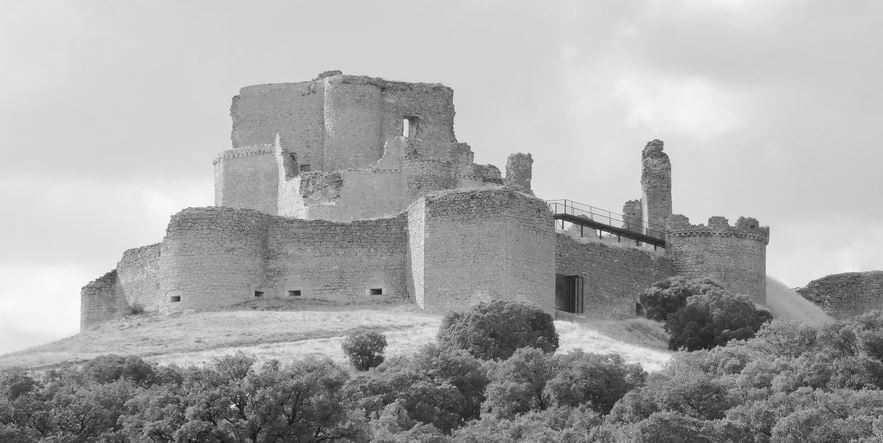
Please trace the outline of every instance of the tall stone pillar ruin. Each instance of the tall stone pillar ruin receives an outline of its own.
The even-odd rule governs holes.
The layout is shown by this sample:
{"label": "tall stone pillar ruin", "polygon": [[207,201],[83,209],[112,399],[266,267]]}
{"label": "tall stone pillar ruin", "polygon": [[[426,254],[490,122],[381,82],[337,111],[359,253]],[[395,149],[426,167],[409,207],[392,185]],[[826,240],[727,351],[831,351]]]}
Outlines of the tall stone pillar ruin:
{"label": "tall stone pillar ruin", "polygon": [[516,153],[512,154],[508,157],[505,169],[506,174],[504,182],[506,186],[512,187],[526,193],[533,194],[531,189],[532,171],[533,160],[531,154]]}
{"label": "tall stone pillar ruin", "polygon": [[658,236],[663,233],[667,218],[672,214],[671,173],[671,164],[668,156],[663,151],[663,141],[655,139],[647,143],[642,153],[642,174],[641,178],[642,192],[642,215],[644,223],[644,234]]}

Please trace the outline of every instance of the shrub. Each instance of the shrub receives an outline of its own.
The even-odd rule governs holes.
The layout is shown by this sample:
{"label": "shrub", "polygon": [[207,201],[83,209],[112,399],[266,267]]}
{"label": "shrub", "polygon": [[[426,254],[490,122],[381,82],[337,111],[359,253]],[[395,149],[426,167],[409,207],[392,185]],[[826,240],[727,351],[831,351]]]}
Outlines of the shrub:
{"label": "shrub", "polygon": [[577,350],[557,357],[557,373],[546,383],[545,392],[555,405],[560,406],[578,407],[585,404],[601,414],[608,414],[615,403],[630,391],[643,384],[647,375],[639,364],[626,364],[619,354],[599,355]]}
{"label": "shrub", "polygon": [[136,303],[129,306],[128,307],[128,314],[131,315],[139,315],[145,313],[145,309],[142,304]]}
{"label": "shrub", "polygon": [[438,333],[439,344],[449,348],[466,350],[477,358],[488,360],[493,359],[504,360],[512,356],[516,349],[524,347],[534,347],[550,353],[558,349],[558,336],[555,329],[552,317],[538,308],[518,303],[503,301],[494,301],[489,303],[482,303],[465,312],[451,312],[444,317]]}
{"label": "shrub", "polygon": [[342,349],[349,359],[352,365],[359,371],[365,371],[379,365],[384,361],[383,352],[387,344],[386,338],[383,334],[372,331],[358,331],[348,335],[342,344]]}
{"label": "shrub", "polygon": [[558,370],[556,366],[556,359],[551,355],[535,348],[526,347],[517,350],[510,358],[495,365],[490,375],[492,379],[485,392],[486,399],[482,407],[484,411],[496,417],[506,418],[510,419],[518,415],[534,410],[546,410],[551,404],[551,400],[545,390],[547,382],[555,376]]}
{"label": "shrub", "polygon": [[109,354],[97,357],[87,362],[83,368],[85,374],[91,379],[100,384],[110,383],[122,379],[128,379],[137,384],[145,386],[149,386],[154,382],[155,376],[154,366],[146,362],[139,357],[131,356],[126,357],[113,354]]}
{"label": "shrub", "polygon": [[640,295],[639,300],[644,316],[652,320],[665,321],[669,316],[685,306],[689,297],[694,295],[723,292],[724,290],[721,285],[710,279],[690,279],[680,276],[676,276],[653,283],[645,292]]}
{"label": "shrub", "polygon": [[767,311],[757,310],[747,296],[731,294],[727,292],[714,292],[690,297],[687,305],[668,317],[665,328],[671,334],[668,347],[673,350],[684,349],[691,351],[724,345],[731,340],[752,339],[763,324],[771,320],[772,316]]}

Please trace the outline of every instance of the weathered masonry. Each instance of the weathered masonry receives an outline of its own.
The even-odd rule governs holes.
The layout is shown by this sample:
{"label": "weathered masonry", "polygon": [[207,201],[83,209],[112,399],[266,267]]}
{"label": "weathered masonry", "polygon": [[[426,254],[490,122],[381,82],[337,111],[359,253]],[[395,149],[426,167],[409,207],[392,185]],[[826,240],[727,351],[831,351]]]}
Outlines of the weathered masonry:
{"label": "weathered masonry", "polygon": [[616,222],[591,220],[593,213],[577,214],[534,197],[531,187],[533,156],[513,153],[505,166],[505,177],[496,166],[474,164],[472,149],[453,135],[453,89],[439,84],[405,83],[328,71],[307,82],[248,86],[232,99],[232,147],[215,156],[215,207],[186,209],[171,217],[163,242],[126,251],[115,269],[82,288],[81,324],[83,328],[124,315],[136,306],[152,312],[219,309],[257,298],[322,299],[334,301],[410,300],[429,312],[445,312],[496,298],[523,301],[545,309],[612,318],[635,316],[635,297],[653,281],[677,274],[715,277],[732,289],[764,302],[765,249],[769,233],[753,219],[740,219],[732,228],[722,217],[713,217],[707,226],[691,226],[685,216],[672,215],[671,165],[660,140],[651,141],[643,151],[642,199],[628,201]]}

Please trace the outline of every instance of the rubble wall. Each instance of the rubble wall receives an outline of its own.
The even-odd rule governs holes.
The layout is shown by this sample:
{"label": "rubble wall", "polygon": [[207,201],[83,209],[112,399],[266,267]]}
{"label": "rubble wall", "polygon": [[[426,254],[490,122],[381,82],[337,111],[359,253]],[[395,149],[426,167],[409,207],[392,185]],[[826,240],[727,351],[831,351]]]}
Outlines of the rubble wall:
{"label": "rubble wall", "polygon": [[279,170],[273,144],[247,147],[227,150],[218,155],[213,162],[215,170],[215,206],[250,209],[273,215],[277,214],[277,204],[279,185]]}
{"label": "rubble wall", "polygon": [[532,304],[550,312],[554,312],[554,230],[550,213],[544,202],[508,188],[453,192],[443,192],[426,196],[417,203],[425,206],[425,220],[423,238],[423,253],[424,309],[433,312],[444,312],[464,309],[474,304],[495,299],[511,300]]}
{"label": "rubble wall", "polygon": [[158,243],[125,251],[116,269],[121,295],[129,306],[139,306],[147,310],[159,310],[161,305],[165,301],[160,286],[159,272],[162,243]]}
{"label": "rubble wall", "polygon": [[597,318],[616,319],[636,317],[635,306],[638,296],[654,282],[675,275],[674,264],[668,259],[640,249],[612,246],[596,242],[578,242],[565,234],[556,234],[556,241],[555,273],[563,276],[583,276],[584,315]]}
{"label": "rubble wall", "polygon": [[89,283],[81,289],[81,300],[80,325],[81,331],[99,323],[123,317],[127,311],[127,306],[118,283],[116,270],[113,270]]}
{"label": "rubble wall", "polygon": [[[267,237],[267,264],[266,277],[263,286],[266,297],[294,297],[327,299],[341,301],[361,301],[381,299],[407,299],[407,216],[403,214],[393,218],[340,223],[321,220],[302,220],[276,217],[271,220]],[[290,295],[289,291],[301,291],[299,295]]]}
{"label": "rubble wall", "polygon": [[324,118],[325,131],[324,150],[324,171],[333,171],[352,168],[363,168],[381,158],[383,145],[380,133],[382,116],[381,109],[381,88],[370,84],[346,82],[340,77],[330,77],[325,79]]}
{"label": "rubble wall", "polygon": [[[267,232],[271,216],[251,210],[228,208],[187,208],[172,217],[163,242],[160,260],[160,279],[164,300],[159,311],[164,312],[188,309],[211,310],[252,299],[254,290],[261,290],[266,267],[267,245]],[[172,301],[176,297],[180,297],[179,301]]]}
{"label": "rubble wall", "polygon": [[296,154],[299,165],[308,164],[310,170],[323,170],[324,152],[324,84],[320,81],[308,81],[306,82],[254,85],[241,88],[239,95],[234,97],[230,112],[233,122],[232,135],[232,145],[234,149],[258,145],[273,145],[278,132],[282,149]]}
{"label": "rubble wall", "polygon": [[806,287],[796,290],[804,297],[818,305],[827,313],[836,319],[846,319],[873,310],[883,309],[883,271],[872,271],[868,272],[851,272],[831,275],[809,282]]}

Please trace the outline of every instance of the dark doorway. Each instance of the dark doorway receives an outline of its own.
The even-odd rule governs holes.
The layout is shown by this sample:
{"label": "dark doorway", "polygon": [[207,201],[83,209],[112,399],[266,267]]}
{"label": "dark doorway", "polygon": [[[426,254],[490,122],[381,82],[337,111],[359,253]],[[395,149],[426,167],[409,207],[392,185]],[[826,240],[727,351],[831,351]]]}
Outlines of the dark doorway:
{"label": "dark doorway", "polygon": [[583,277],[576,275],[571,276],[556,274],[556,309],[561,311],[580,314],[584,312]]}

